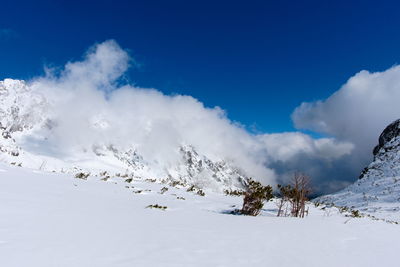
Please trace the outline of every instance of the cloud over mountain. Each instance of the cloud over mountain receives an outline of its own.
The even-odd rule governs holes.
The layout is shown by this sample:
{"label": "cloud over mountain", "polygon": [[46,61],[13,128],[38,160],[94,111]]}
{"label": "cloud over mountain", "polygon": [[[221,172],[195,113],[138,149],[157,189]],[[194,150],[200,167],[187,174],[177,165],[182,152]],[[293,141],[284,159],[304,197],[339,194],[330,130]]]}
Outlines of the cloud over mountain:
{"label": "cloud over mountain", "polygon": [[78,148],[89,149],[94,144],[111,144],[123,147],[133,145],[147,160],[164,166],[173,164],[179,159],[178,147],[183,144],[192,145],[201,153],[212,159],[223,159],[231,162],[245,171],[248,175],[261,178],[268,182],[274,183],[275,173],[266,166],[262,148],[259,141],[242,127],[228,119],[224,111],[217,107],[208,109],[200,102],[192,97],[180,95],[168,96],[154,89],[140,88],[127,84],[121,84],[118,80],[126,71],[129,66],[130,56],[113,41],[106,41],[91,48],[81,61],[67,63],[64,69],[58,72],[48,71],[46,76],[37,78],[29,82],[35,92],[46,96],[51,104],[49,108],[50,120],[55,123],[51,130],[40,130],[40,139],[44,136],[48,145],[66,154]]}
{"label": "cloud over mountain", "polygon": [[354,76],[338,91],[326,100],[313,103],[304,103],[295,110],[292,117],[296,127],[328,135],[324,138],[315,138],[300,132],[253,134],[238,123],[230,120],[220,107],[208,108],[195,98],[183,95],[166,95],[156,89],[142,88],[123,82],[122,78],[132,62],[130,55],[114,41],[110,40],[92,46],[80,61],[68,62],[62,69],[47,69],[44,76],[31,79],[27,84],[40,101],[41,97],[46,99],[47,103],[40,112],[46,115],[46,127],[35,128],[31,136],[23,140],[23,146],[38,153],[67,158],[78,151],[92,150],[93,145],[112,145],[125,148],[133,146],[145,159],[155,166],[171,166],[181,159],[177,147],[184,145],[192,145],[200,153],[213,160],[223,160],[231,163],[241,169],[248,175],[259,179],[267,183],[286,182],[295,171],[302,171],[312,176],[316,193],[329,192],[339,189],[356,178],[358,173],[367,162],[372,148],[381,129],[390,121],[396,119],[400,109],[396,102],[400,97],[400,67],[394,67],[382,73],[371,73],[363,71]]}

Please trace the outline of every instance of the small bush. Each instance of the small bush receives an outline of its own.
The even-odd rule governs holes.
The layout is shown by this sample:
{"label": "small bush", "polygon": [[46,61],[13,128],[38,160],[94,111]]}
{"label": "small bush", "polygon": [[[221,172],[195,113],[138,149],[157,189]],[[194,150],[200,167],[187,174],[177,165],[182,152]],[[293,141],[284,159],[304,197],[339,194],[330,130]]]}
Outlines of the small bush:
{"label": "small bush", "polygon": [[154,208],[164,210],[168,209],[167,208],[167,206],[161,206],[157,204],[153,204],[155,205],[150,205],[145,208]]}
{"label": "small bush", "polygon": [[205,192],[201,189],[197,189],[199,190],[196,192],[196,194],[201,196],[205,196]]}
{"label": "small bush", "polygon": [[175,187],[179,185],[180,186],[184,187],[186,185],[184,183],[180,181],[175,180],[170,182],[170,186]]}
{"label": "small bush", "polygon": [[100,172],[99,176],[103,178],[99,179],[102,181],[106,181],[111,178],[108,172],[106,171],[102,172]]}
{"label": "small bush", "polygon": [[339,212],[342,213],[347,212],[349,210],[348,207],[344,206],[343,207],[339,207]]}
{"label": "small bush", "polygon": [[86,180],[87,180],[87,179],[90,174],[91,173],[87,173],[79,172],[81,173],[77,173],[75,176],[75,178]]}
{"label": "small bush", "polygon": [[161,187],[160,194],[164,194],[167,190],[168,192],[168,188],[167,187],[163,187],[162,189]]}
{"label": "small bush", "polygon": [[105,176],[109,176],[108,172],[106,171],[102,171],[104,172],[100,172],[99,175],[104,177]]}
{"label": "small bush", "polygon": [[226,195],[235,196],[241,196],[245,195],[246,192],[241,190],[226,190],[224,191]]}
{"label": "small bush", "polygon": [[357,210],[352,210],[351,213],[351,217],[358,218],[362,217],[361,216],[360,212]]}
{"label": "small bush", "polygon": [[271,185],[264,186],[259,182],[249,179],[248,182],[248,188],[244,195],[243,204],[242,208],[239,212],[246,215],[257,216],[260,212],[264,205],[264,201],[268,201],[273,198],[272,189]]}
{"label": "small bush", "polygon": [[201,189],[197,188],[197,187],[193,185],[191,186],[187,189],[187,192],[194,192],[198,195],[203,196],[205,196],[205,192]]}
{"label": "small bush", "polygon": [[130,183],[134,180],[131,178],[129,178],[125,180],[125,182]]}
{"label": "small bush", "polygon": [[191,192],[195,191],[195,186],[194,185],[190,186],[187,190],[187,192]]}

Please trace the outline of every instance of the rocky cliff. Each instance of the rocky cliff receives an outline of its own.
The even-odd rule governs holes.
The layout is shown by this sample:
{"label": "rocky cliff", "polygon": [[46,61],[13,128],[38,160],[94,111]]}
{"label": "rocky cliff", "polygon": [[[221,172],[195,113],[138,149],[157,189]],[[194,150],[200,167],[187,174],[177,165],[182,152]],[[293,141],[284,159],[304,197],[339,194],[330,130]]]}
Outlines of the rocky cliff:
{"label": "rocky cliff", "polygon": [[339,192],[334,194],[321,197],[315,200],[318,202],[332,203],[338,206],[343,206],[358,210],[362,212],[372,214],[377,217],[381,217],[399,219],[400,203],[400,120],[397,120],[386,127],[379,137],[378,144],[373,150],[374,159],[362,172],[358,181]]}

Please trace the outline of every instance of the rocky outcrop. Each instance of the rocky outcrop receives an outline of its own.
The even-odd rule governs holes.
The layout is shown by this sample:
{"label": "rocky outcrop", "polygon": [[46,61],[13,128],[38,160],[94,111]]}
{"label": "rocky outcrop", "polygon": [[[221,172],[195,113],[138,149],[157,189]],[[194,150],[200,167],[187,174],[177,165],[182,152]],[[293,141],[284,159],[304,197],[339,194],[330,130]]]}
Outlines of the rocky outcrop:
{"label": "rocky outcrop", "polygon": [[373,149],[373,155],[375,156],[379,153],[381,149],[385,147],[385,145],[391,141],[395,138],[399,136],[400,136],[400,119],[393,122],[384,129],[384,130],[379,137],[379,142],[377,146]]}
{"label": "rocky outcrop", "polygon": [[320,197],[314,201],[318,202],[329,203],[339,206],[343,206],[359,210],[363,212],[372,214],[377,217],[388,218],[392,217],[397,220],[400,218],[400,216],[395,216],[400,210],[400,120],[396,120],[385,128],[379,137],[379,142],[373,151],[374,159],[362,172],[358,181],[339,192],[329,195]]}
{"label": "rocky outcrop", "polygon": [[379,137],[379,141],[378,145],[374,148],[373,152],[374,158],[373,162],[367,167],[363,170],[359,178],[362,179],[369,176],[378,177],[383,177],[396,176],[400,175],[400,127],[400,120],[396,120],[387,126],[384,130]]}

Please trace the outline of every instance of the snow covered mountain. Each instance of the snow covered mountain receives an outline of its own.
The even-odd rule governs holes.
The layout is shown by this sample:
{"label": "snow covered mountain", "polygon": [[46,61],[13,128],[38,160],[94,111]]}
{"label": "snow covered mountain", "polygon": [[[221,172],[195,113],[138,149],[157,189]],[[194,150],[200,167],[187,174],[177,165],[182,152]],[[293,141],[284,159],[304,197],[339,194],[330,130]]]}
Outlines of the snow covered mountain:
{"label": "snow covered mountain", "polygon": [[397,221],[400,217],[400,123],[400,119],[395,121],[386,127],[379,137],[379,142],[373,151],[374,158],[372,163],[362,171],[358,181],[341,191],[331,195],[320,197],[315,201],[327,203],[332,203],[338,206],[344,206],[364,212],[380,218],[391,218]]}
{"label": "snow covered mountain", "polygon": [[[187,184],[219,191],[224,189],[241,187],[246,177],[244,171],[238,168],[231,162],[225,158],[211,159],[205,155],[199,153],[193,145],[184,143],[178,144],[171,155],[172,161],[161,162],[156,159],[150,159],[143,155],[133,141],[116,144],[109,142],[101,142],[97,140],[70,146],[59,147],[54,141],[60,136],[59,119],[52,112],[58,103],[29,84],[19,80],[6,79],[0,83],[0,161],[24,167],[53,172],[65,172],[75,174],[79,172],[88,173],[95,175],[105,171],[112,175],[118,173],[138,178],[177,181]],[[97,133],[103,134],[102,130],[108,127],[109,122],[100,115],[91,117],[84,126],[72,123],[72,127],[88,127]],[[72,131],[72,135],[80,135]]]}

